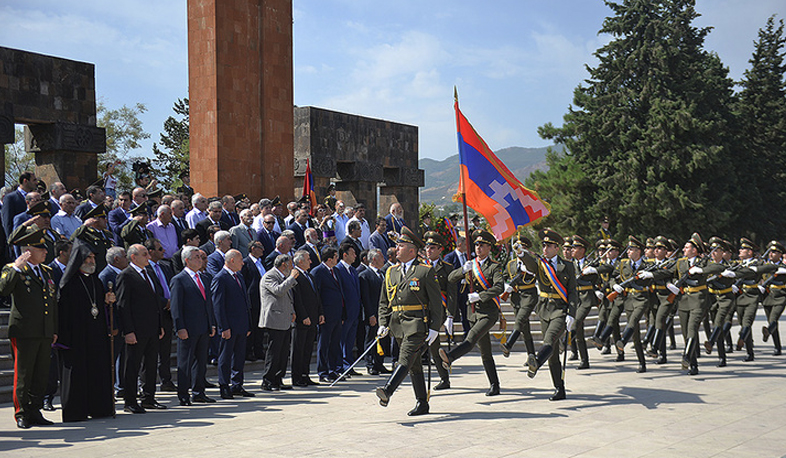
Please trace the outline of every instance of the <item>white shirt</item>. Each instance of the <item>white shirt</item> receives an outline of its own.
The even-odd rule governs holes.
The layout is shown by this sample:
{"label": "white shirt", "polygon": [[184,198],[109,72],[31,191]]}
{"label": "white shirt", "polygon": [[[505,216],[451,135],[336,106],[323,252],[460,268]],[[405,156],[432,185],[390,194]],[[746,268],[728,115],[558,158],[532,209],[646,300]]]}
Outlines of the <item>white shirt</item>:
{"label": "white shirt", "polygon": [[[363,249],[369,249],[369,240],[371,233],[369,225],[367,219],[362,221],[355,217],[353,217],[347,222],[344,228],[346,234],[349,234],[348,226],[351,221],[358,221],[361,225],[362,232],[359,238],[361,245]],[[337,240],[343,240],[342,238]]]}

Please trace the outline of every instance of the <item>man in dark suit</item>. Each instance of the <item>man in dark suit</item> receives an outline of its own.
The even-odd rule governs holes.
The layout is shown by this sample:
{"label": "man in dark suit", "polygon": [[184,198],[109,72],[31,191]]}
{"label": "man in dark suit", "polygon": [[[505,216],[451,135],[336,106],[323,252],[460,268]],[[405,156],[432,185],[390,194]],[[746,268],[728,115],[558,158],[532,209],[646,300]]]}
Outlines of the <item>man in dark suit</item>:
{"label": "man in dark suit", "polygon": [[277,238],[281,235],[277,232],[273,230],[273,228],[277,220],[273,214],[268,214],[263,217],[262,229],[258,230],[257,234],[257,238],[263,245],[265,251],[263,256],[265,257],[274,251]]}
{"label": "man in dark suit", "polygon": [[216,248],[213,239],[215,234],[220,231],[220,226],[216,225],[212,225],[207,228],[207,235],[208,239],[203,239],[200,234],[200,241],[202,244],[199,248],[208,255],[208,256],[214,252]]}
{"label": "man in dark suit", "polygon": [[273,266],[276,257],[281,254],[288,254],[292,248],[292,243],[290,239],[284,235],[280,235],[276,240],[276,248],[272,252],[267,255],[263,261],[263,264],[266,270],[270,270]]}
{"label": "man in dark suit", "polygon": [[[359,253],[355,251],[355,247],[351,244],[342,244],[339,248],[339,256],[341,260],[336,267],[336,271],[342,286],[346,316],[342,325],[341,347],[342,349],[343,365],[342,369],[346,371],[355,360],[353,350],[355,346],[357,330],[361,304],[359,280],[358,275],[354,267],[352,266]],[[353,370],[348,375],[361,375]]]}
{"label": "man in dark suit", "polygon": [[235,206],[236,203],[234,197],[230,195],[226,195],[221,199],[222,209],[222,213],[219,220],[227,224],[229,229],[230,228],[240,224],[240,219]]}
{"label": "man in dark suit", "polygon": [[362,232],[362,227],[360,221],[349,221],[347,225],[347,235],[341,243],[341,245],[350,244],[354,249],[355,256],[351,265],[356,268],[360,265],[361,259],[359,255],[363,249],[360,239]]}
{"label": "man in dark suit", "polygon": [[13,218],[17,215],[26,211],[27,207],[25,201],[25,197],[27,193],[37,190],[37,179],[33,172],[27,171],[20,174],[19,181],[19,185],[17,189],[6,194],[3,198],[3,204],[0,213],[2,217],[2,222],[5,233],[8,237],[13,231]]}
{"label": "man in dark suit", "polygon": [[294,248],[298,248],[305,244],[305,238],[304,233],[307,228],[307,224],[309,219],[308,211],[304,210],[298,210],[295,215],[293,220],[287,228],[288,229],[293,231],[295,235],[296,242]]}
{"label": "man in dark suit", "polygon": [[[207,275],[199,272],[203,264],[202,253],[196,246],[185,246],[182,253],[182,261],[185,265],[183,270],[171,279],[171,312],[178,339],[177,344],[178,386],[177,390],[180,405],[191,405],[191,403],[210,403],[215,401],[205,395],[205,378],[209,339],[216,331],[216,325],[212,307],[212,299],[209,289],[210,281]],[[189,398],[189,386],[193,397]]]}
{"label": "man in dark suit", "polygon": [[[400,234],[403,227],[407,226],[407,225],[403,218],[404,211],[400,203],[395,202],[390,207],[388,216],[387,214],[384,219],[386,223],[385,233],[393,232]],[[392,245],[393,244],[392,240],[388,239]]]}
{"label": "man in dark suit", "polygon": [[[457,313],[453,320],[460,321],[465,335],[469,332],[470,326],[467,313],[469,288],[466,284],[460,283],[457,287],[456,305]],[[454,269],[461,268],[470,257],[466,256],[466,241],[465,236],[457,235],[457,247],[452,251],[444,256],[443,260],[448,263],[452,264]]]}
{"label": "man in dark suit", "polygon": [[388,226],[386,220],[379,217],[376,222],[375,231],[370,235],[369,242],[370,248],[375,248],[379,250],[383,253],[383,257],[387,260],[387,250],[395,245],[390,239],[386,232]]}
{"label": "man in dark suit", "polygon": [[[122,317],[126,348],[124,388],[125,411],[133,413],[144,413],[146,409],[163,409],[167,408],[155,400],[156,376],[156,365],[160,340],[165,333],[161,325],[161,311],[165,305],[162,301],[163,294],[160,290],[160,285],[149,276],[146,269],[149,263],[150,255],[144,245],[134,244],[127,250],[131,263],[117,277],[117,304]],[[145,378],[142,384],[143,398],[141,407],[136,398],[136,390],[140,367],[143,363]]]}
{"label": "man in dark suit", "polygon": [[[368,252],[368,267],[358,275],[365,330],[365,349],[376,339],[378,326],[377,317],[381,291],[384,280],[384,272],[382,269],[385,263],[382,252],[376,249],[373,249]],[[387,373],[388,371],[383,364],[383,358],[377,352],[372,350],[366,357],[366,365],[369,375],[377,375],[381,373]]]}
{"label": "man in dark suit", "polygon": [[121,235],[122,228],[132,216],[130,212],[131,204],[131,193],[127,191],[123,191],[118,195],[119,206],[109,212],[107,216],[107,222],[109,230],[114,234],[114,244],[118,246],[123,246],[123,241]]}
{"label": "man in dark suit", "polygon": [[222,399],[233,399],[235,394],[244,397],[254,396],[243,388],[246,339],[250,332],[250,306],[246,287],[243,279],[239,274],[243,264],[243,258],[238,250],[229,250],[225,257],[225,266],[212,278],[211,289],[213,308],[221,338],[218,361],[220,392]]}
{"label": "man in dark suit", "polygon": [[208,217],[198,222],[195,227],[200,236],[200,240],[208,241],[209,240],[207,232],[209,226],[216,225],[220,227],[220,230],[228,231],[231,227],[226,221],[221,220],[223,209],[220,201],[212,201],[208,207]]}
{"label": "man in dark suit", "polygon": [[178,390],[172,382],[170,366],[172,336],[173,332],[173,324],[170,309],[171,292],[168,285],[174,275],[171,269],[167,264],[162,262],[164,255],[164,249],[159,240],[154,238],[146,241],[144,245],[150,255],[150,260],[146,269],[150,278],[160,286],[161,297],[159,299],[164,306],[160,312],[162,326],[164,330],[164,336],[159,340],[158,361],[158,372],[161,382],[160,388],[162,392],[173,392]]}
{"label": "man in dark suit", "polygon": [[317,345],[318,351],[317,365],[320,381],[329,383],[335,380],[338,376],[342,366],[341,353],[341,332],[342,322],[345,318],[344,299],[340,281],[336,269],[339,258],[337,248],[328,245],[321,252],[323,263],[314,268],[311,273],[323,307],[324,323],[319,326],[318,341]]}
{"label": "man in dark suit", "polygon": [[[174,200],[170,205],[172,212],[172,223],[175,226],[178,237],[178,244],[180,248],[185,242],[182,237],[182,233],[184,230],[189,228],[188,224],[185,219],[185,203],[181,200]],[[182,260],[181,263],[182,266]]]}
{"label": "man in dark suit", "polygon": [[296,318],[291,370],[292,374],[292,384],[301,387],[319,384],[309,378],[310,364],[313,344],[317,334],[317,325],[323,325],[325,320],[320,297],[314,282],[309,273],[311,262],[310,254],[304,250],[299,250],[294,257],[294,268],[300,271],[294,291],[294,303]]}
{"label": "man in dark suit", "polygon": [[246,360],[253,361],[264,357],[263,338],[263,331],[256,325],[259,321],[260,313],[260,293],[259,284],[262,277],[266,272],[263,262],[262,256],[265,252],[261,242],[257,241],[253,241],[248,246],[249,255],[245,258],[241,272],[246,284],[251,306],[251,334],[247,340],[246,355]]}
{"label": "man in dark suit", "polygon": [[197,247],[198,249],[200,242],[199,235],[195,229],[185,228],[180,234],[180,239],[182,242],[182,246],[175,253],[172,259],[172,267],[175,274],[179,273],[183,270],[184,266],[182,259],[182,253],[185,247],[190,246]]}
{"label": "man in dark suit", "polygon": [[[106,291],[115,291],[117,286],[116,278],[122,271],[128,267],[129,262],[124,248],[115,246],[108,249],[105,258],[107,265],[99,274],[99,278],[104,286]],[[115,389],[116,391],[116,397],[121,398],[124,396],[123,383],[123,377],[124,371],[123,358],[125,351],[125,343],[124,338],[119,332],[114,338]],[[117,302],[113,303],[114,311],[114,330],[122,330],[122,317],[119,311]],[[110,289],[110,282],[112,286]]]}
{"label": "man in dark suit", "polygon": [[305,237],[306,243],[297,249],[306,251],[309,255],[311,261],[310,266],[315,267],[321,263],[321,257],[319,253],[319,236],[316,229],[312,228],[305,229]]}
{"label": "man in dark suit", "polygon": [[103,188],[96,185],[92,185],[87,188],[86,192],[88,200],[78,206],[74,211],[74,215],[84,221],[86,214],[100,204],[103,204],[105,196]]}
{"label": "man in dark suit", "polygon": [[216,250],[208,256],[207,263],[207,273],[214,277],[225,265],[225,255],[232,247],[231,233],[222,230],[216,233],[213,239]]}

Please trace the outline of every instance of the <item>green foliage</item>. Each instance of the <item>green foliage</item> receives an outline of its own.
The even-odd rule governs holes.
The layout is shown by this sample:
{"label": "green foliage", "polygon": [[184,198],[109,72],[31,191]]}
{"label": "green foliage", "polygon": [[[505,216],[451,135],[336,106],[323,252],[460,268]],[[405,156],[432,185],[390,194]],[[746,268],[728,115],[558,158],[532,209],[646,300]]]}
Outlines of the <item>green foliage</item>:
{"label": "green foliage", "polygon": [[106,129],[107,146],[106,152],[99,155],[99,175],[103,174],[109,163],[117,163],[115,175],[118,180],[117,189],[131,189],[133,185],[133,173],[130,165],[136,160],[145,159],[139,156],[131,156],[131,151],[141,147],[140,141],[149,138],[150,134],[144,131],[139,115],[147,111],[145,104],[138,103],[131,107],[124,105],[118,109],[110,109],[105,106],[103,100],[99,99],[97,106],[97,125]]}
{"label": "green foliage", "polygon": [[26,153],[24,145],[24,132],[22,127],[17,126],[15,129],[15,139],[14,143],[4,145],[5,159],[5,176],[4,178],[6,185],[14,187],[18,182],[19,177],[22,172],[29,171],[34,171],[35,167],[35,159],[33,153]]}
{"label": "green foliage", "polygon": [[164,133],[160,133],[160,142],[163,149],[159,149],[157,144],[153,143],[153,168],[160,181],[165,188],[174,189],[182,184],[179,179],[179,173],[189,170],[189,102],[187,97],[176,101],[172,110],[177,114],[177,118],[170,116],[164,123]]}

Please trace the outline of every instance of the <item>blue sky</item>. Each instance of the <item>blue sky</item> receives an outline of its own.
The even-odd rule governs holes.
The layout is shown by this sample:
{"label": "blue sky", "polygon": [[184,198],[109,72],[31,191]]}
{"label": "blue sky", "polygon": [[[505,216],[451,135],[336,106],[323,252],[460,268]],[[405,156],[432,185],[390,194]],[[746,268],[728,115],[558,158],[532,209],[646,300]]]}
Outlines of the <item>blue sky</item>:
{"label": "blue sky", "polygon": [[[421,158],[441,159],[457,153],[452,98],[454,85],[458,87],[461,109],[493,149],[515,146],[534,147],[548,144],[537,136],[537,127],[547,122],[559,125],[571,101],[573,89],[586,77],[585,64],[595,65],[592,53],[610,38],[596,34],[610,10],[599,0],[502,0],[486,2],[451,0],[377,2],[362,0],[294,0],[294,103],[300,106],[316,106],[419,126]],[[96,63],[97,92],[110,109],[142,102],[150,110],[141,117],[151,137],[136,154],[148,154],[175,100],[188,94],[186,0],[48,0],[4,0],[0,6],[0,45]],[[705,43],[706,49],[717,52],[735,80],[740,80],[750,58],[757,33],[772,13],[786,18],[786,3],[781,0],[698,0],[696,8],[702,15],[694,24],[714,27]]]}

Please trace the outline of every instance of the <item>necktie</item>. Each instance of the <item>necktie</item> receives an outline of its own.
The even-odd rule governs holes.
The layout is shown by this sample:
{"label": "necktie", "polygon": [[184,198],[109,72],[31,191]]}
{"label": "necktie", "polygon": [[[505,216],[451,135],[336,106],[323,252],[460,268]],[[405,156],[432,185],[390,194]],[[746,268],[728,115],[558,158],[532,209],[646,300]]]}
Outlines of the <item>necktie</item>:
{"label": "necktie", "polygon": [[251,228],[248,228],[248,233],[250,240],[254,240],[255,238],[253,232]]}
{"label": "necktie", "polygon": [[315,246],[314,248],[313,247],[314,251],[315,252],[319,262],[321,263],[321,257],[319,251]]}
{"label": "necktie", "polygon": [[164,275],[159,265],[156,264],[153,266],[159,281],[162,287],[164,294],[165,299],[170,300],[170,291]]}
{"label": "necktie", "polygon": [[43,284],[43,278],[42,276],[38,265],[37,265],[33,268],[36,275],[42,282]]}
{"label": "necktie", "polygon": [[201,293],[204,300],[205,299],[206,301],[206,296],[205,289],[201,281],[200,277],[198,273],[195,273],[194,277]]}
{"label": "necktie", "polygon": [[256,266],[260,274],[260,276],[263,276],[265,271],[263,265],[262,266],[262,261],[261,259],[257,259],[255,263]]}
{"label": "necktie", "polygon": [[331,268],[329,269],[335,281],[338,281],[335,273],[333,268]]}
{"label": "necktie", "polygon": [[143,276],[146,281],[151,287],[153,290],[154,292],[155,290],[155,288],[146,272],[146,271],[143,267],[141,270]]}
{"label": "necktie", "polygon": [[234,273],[232,274],[238,285],[242,290],[242,285],[238,276],[237,273]]}

